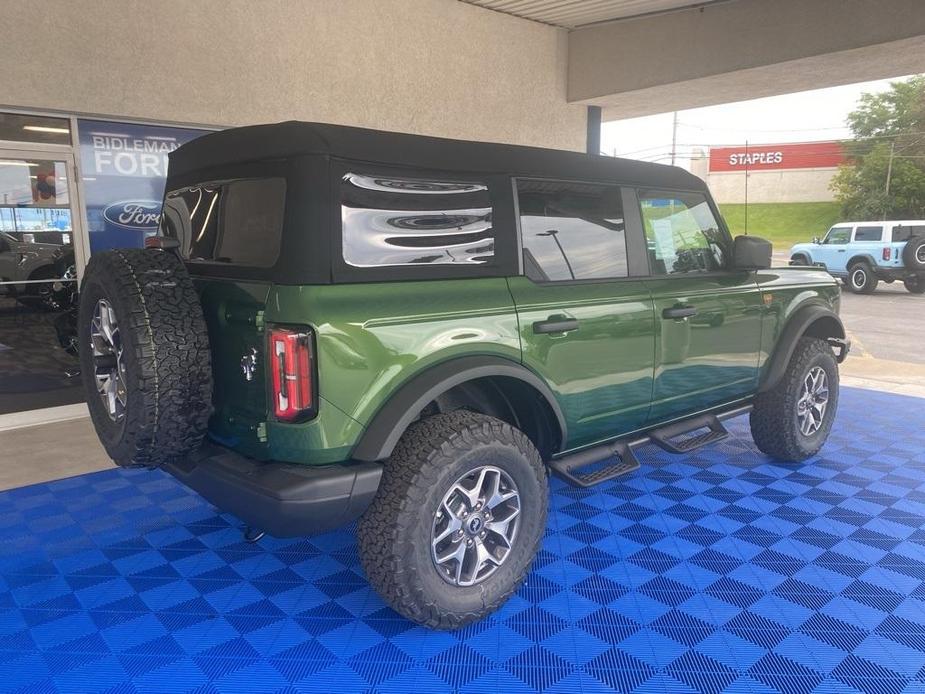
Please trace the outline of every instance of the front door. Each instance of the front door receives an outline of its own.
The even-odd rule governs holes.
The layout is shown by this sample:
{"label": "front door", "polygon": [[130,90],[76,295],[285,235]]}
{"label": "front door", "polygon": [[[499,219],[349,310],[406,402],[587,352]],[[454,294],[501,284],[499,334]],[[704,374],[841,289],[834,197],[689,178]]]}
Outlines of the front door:
{"label": "front door", "polygon": [[74,169],[70,153],[45,151],[0,150],[0,414],[80,402],[83,396],[73,344],[78,265],[74,243],[78,238],[78,218],[72,173]]}
{"label": "front door", "polygon": [[653,297],[656,321],[655,386],[649,424],[656,424],[711,408],[750,395],[757,386],[763,300],[753,272],[728,270],[731,259],[731,239],[718,223],[716,214],[703,193],[640,191],[639,198],[649,257],[650,276],[645,282]]}
{"label": "front door", "polygon": [[582,446],[640,428],[646,422],[652,389],[655,324],[651,298],[643,281],[630,276],[639,259],[645,260],[642,238],[628,238],[623,213],[623,194],[619,187],[581,183],[519,179],[516,183],[521,237],[523,242],[525,276],[508,280],[519,318],[524,363],[547,381],[558,399],[568,425],[567,449]]}
{"label": "front door", "polygon": [[843,273],[847,271],[846,266],[848,258],[847,247],[850,242],[853,228],[849,226],[837,226],[830,229],[821,243],[812,250],[814,263],[823,263],[830,272]]}

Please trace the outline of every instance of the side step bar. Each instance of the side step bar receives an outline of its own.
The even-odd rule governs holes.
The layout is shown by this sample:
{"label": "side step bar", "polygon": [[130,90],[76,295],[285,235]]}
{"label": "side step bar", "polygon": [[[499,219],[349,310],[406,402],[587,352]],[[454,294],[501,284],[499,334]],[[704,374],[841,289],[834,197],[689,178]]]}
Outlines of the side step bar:
{"label": "side step bar", "polygon": [[[620,439],[550,460],[547,464],[556,475],[578,487],[590,487],[629,473],[639,468],[640,464],[633,450],[652,442],[670,453],[685,454],[728,437],[729,433],[721,421],[751,412],[752,405],[748,404],[717,413],[701,415],[651,430],[637,438]],[[708,431],[683,438],[684,435],[702,429]]]}

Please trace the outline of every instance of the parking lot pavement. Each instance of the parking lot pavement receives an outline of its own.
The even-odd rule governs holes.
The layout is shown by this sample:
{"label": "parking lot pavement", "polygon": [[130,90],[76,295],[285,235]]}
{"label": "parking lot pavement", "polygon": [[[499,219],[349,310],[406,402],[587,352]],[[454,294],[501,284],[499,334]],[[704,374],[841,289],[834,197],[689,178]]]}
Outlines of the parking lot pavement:
{"label": "parking lot pavement", "polygon": [[875,293],[870,295],[856,295],[843,289],[842,294],[841,316],[852,341],[851,354],[842,367],[843,382],[849,385],[925,397],[925,320],[921,317],[925,305],[925,296],[913,295],[906,291],[902,284],[897,282],[892,284],[881,283]]}

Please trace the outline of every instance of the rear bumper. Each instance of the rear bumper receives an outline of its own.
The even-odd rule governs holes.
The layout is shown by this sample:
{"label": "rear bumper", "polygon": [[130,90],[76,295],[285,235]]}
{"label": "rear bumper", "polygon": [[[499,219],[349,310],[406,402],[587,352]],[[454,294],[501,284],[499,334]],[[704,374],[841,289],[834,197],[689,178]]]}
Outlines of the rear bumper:
{"label": "rear bumper", "polygon": [[278,537],[304,536],[327,531],[356,519],[365,511],[375,495],[382,475],[381,463],[357,462],[320,466],[274,462],[261,463],[214,444],[206,444],[196,456],[180,463],[168,465],[164,469],[220,509],[238,516],[250,527]]}

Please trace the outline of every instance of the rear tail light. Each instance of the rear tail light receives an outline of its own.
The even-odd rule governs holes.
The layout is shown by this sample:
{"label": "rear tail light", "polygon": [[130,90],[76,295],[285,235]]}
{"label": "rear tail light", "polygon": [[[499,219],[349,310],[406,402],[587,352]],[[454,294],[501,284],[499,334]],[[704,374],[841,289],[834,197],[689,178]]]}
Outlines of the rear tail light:
{"label": "rear tail light", "polygon": [[269,332],[268,345],[268,362],[271,373],[271,384],[274,415],[279,420],[288,422],[301,421],[312,417],[316,414],[315,373],[313,338],[311,331],[285,328],[271,328]]}
{"label": "rear tail light", "polygon": [[892,249],[888,247],[884,247],[882,251],[882,260],[887,261],[891,260],[892,254]]}

